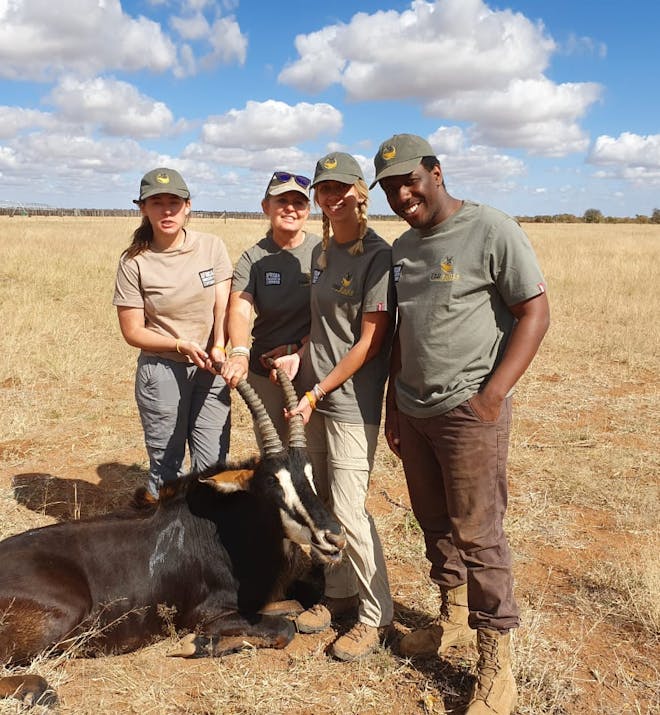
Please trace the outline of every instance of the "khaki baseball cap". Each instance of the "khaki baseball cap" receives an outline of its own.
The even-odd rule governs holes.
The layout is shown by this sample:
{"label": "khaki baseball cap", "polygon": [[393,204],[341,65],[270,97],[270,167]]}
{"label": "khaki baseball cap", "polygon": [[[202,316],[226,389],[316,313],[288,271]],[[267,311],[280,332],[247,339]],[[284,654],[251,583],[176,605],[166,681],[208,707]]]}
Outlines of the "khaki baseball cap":
{"label": "khaki baseball cap", "polygon": [[184,199],[190,199],[190,193],[186,184],[182,177],[177,171],[167,168],[156,168],[144,175],[141,181],[139,199],[133,201],[138,204],[150,197],[160,194],[171,194]]}
{"label": "khaki baseball cap", "polygon": [[374,159],[374,164],[376,173],[374,181],[370,186],[371,189],[382,179],[389,176],[405,175],[413,171],[419,164],[422,158],[426,156],[436,156],[428,141],[419,136],[410,134],[397,134],[382,142]]}
{"label": "khaki baseball cap", "polygon": [[317,162],[313,181],[312,182],[312,187],[323,181],[335,181],[346,184],[353,185],[359,179],[365,180],[361,169],[354,157],[349,154],[340,152],[333,152],[324,156]]}
{"label": "khaki baseball cap", "polygon": [[270,180],[265,193],[265,198],[272,196],[276,196],[291,191],[301,192],[308,200],[310,196],[309,192],[311,181],[308,177],[301,175],[285,171],[275,171]]}

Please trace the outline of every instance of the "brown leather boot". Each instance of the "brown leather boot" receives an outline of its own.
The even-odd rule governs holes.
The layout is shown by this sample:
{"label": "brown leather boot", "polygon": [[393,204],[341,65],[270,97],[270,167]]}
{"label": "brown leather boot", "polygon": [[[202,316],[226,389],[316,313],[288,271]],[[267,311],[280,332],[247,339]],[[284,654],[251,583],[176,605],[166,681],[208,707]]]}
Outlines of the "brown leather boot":
{"label": "brown leather boot", "polygon": [[322,601],[299,614],[295,621],[298,631],[302,633],[317,633],[322,631],[329,627],[332,620],[352,612],[356,614],[359,602],[357,594],[352,596],[343,598],[324,597]]}
{"label": "brown leather boot", "polygon": [[405,635],[399,642],[399,651],[402,656],[407,657],[441,655],[453,646],[469,644],[475,640],[476,632],[468,626],[468,612],[467,585],[464,584],[453,589],[441,589],[442,604],[440,618],[425,628],[419,629]]}
{"label": "brown leather boot", "polygon": [[465,715],[509,715],[514,711],[517,698],[517,689],[511,665],[510,633],[503,633],[493,630],[480,628],[477,632],[479,659],[477,667],[476,680]]}
{"label": "brown leather boot", "polygon": [[359,622],[345,634],[336,640],[331,649],[332,655],[337,659],[348,662],[362,659],[375,651],[381,640],[387,635],[388,626],[380,627],[372,626]]}

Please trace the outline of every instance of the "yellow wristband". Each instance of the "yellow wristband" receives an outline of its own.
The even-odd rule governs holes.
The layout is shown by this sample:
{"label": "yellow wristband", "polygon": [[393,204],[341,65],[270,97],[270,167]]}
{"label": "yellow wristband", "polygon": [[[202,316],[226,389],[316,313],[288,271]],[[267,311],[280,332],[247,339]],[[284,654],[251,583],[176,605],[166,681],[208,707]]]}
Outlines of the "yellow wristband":
{"label": "yellow wristband", "polygon": [[180,349],[180,345],[181,339],[176,339],[175,348],[176,346],[176,352],[180,354],[182,354]]}
{"label": "yellow wristband", "polygon": [[214,349],[218,349],[219,350],[224,354],[226,354],[226,350],[224,346],[225,345],[213,345]]}
{"label": "yellow wristband", "polygon": [[309,402],[312,410],[316,410],[316,403],[317,401],[314,395],[311,391],[307,391],[306,393],[305,391],[305,396]]}

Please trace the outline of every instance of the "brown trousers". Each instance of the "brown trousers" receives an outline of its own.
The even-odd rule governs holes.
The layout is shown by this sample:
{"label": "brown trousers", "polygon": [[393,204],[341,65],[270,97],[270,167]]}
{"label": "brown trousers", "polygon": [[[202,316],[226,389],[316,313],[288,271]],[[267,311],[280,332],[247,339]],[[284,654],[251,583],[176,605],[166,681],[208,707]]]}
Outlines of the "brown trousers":
{"label": "brown trousers", "polygon": [[469,623],[472,628],[483,627],[506,631],[519,625],[519,611],[513,595],[513,580],[510,549],[503,529],[503,520],[507,504],[506,466],[511,418],[511,398],[506,399],[497,421],[483,422],[467,401],[443,415],[426,418],[411,417],[399,412],[401,454],[413,511],[424,533],[427,557],[431,563],[430,577],[442,588],[450,589],[467,582],[470,615]]}

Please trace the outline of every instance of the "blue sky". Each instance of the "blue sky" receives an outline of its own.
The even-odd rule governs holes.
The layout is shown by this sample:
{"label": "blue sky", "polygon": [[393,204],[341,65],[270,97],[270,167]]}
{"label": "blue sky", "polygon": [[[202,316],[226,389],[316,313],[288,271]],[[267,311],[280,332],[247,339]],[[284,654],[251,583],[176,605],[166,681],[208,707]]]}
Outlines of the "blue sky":
{"label": "blue sky", "polygon": [[[654,0],[621,3],[610,0],[541,0],[486,2],[480,0],[346,1],[267,3],[255,0],[0,0],[0,204],[41,203],[57,207],[130,208],[142,174],[160,165],[178,168],[189,183],[197,209],[258,211],[266,182],[275,168],[311,175],[317,159],[330,150],[348,151],[357,157],[369,182],[373,176],[373,156],[382,140],[394,133],[409,132],[426,136],[440,158],[449,192],[455,196],[489,203],[515,215],[571,213],[580,216],[591,207],[613,216],[649,215],[660,203],[660,114],[656,78],[660,65],[660,3]],[[390,213],[379,187],[372,191],[371,212]]]}

